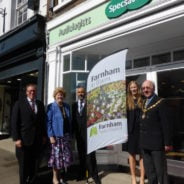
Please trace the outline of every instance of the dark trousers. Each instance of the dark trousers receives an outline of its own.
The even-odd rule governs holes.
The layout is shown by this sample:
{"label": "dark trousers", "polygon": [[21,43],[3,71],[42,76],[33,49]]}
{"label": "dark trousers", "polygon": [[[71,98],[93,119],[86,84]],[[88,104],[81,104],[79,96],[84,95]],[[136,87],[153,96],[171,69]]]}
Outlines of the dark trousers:
{"label": "dark trousers", "polygon": [[86,175],[86,148],[85,144],[86,144],[84,140],[78,135],[77,138],[77,147],[78,153],[79,163],[80,167],[79,172],[80,177],[85,177]]}
{"label": "dark trousers", "polygon": [[34,150],[37,148],[33,145],[31,146],[24,146],[20,148],[17,148],[16,146],[16,155],[18,162],[19,166],[19,170],[20,184],[24,184],[28,183],[28,179],[29,181],[33,180],[33,177],[35,177],[36,170],[37,158],[37,150]]}
{"label": "dark trousers", "polygon": [[98,176],[97,164],[96,157],[96,152],[93,152],[91,153],[86,156],[87,168],[89,172],[89,173],[91,176],[95,181],[99,179]]}
{"label": "dark trousers", "polygon": [[86,170],[88,170],[90,176],[94,178],[95,180],[98,179],[98,174],[96,158],[96,154],[97,153],[93,152],[87,155],[86,148],[86,143],[83,139],[78,137],[77,140],[77,145],[79,160],[80,167],[80,171],[79,175],[84,176],[86,176]]}
{"label": "dark trousers", "polygon": [[148,179],[148,183],[151,184],[168,184],[167,168],[166,159],[164,151],[155,151],[143,149],[142,151],[143,161],[145,169],[146,174]]}

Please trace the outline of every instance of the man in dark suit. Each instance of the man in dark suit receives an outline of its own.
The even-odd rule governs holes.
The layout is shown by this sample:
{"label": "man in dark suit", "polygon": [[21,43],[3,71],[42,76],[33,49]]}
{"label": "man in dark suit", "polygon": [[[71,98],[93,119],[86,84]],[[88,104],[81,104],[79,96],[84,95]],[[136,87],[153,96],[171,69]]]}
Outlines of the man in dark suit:
{"label": "man in dark suit", "polygon": [[18,160],[19,166],[19,168],[20,184],[26,184],[33,183],[36,181],[34,181],[36,169],[37,160],[39,156],[40,150],[42,143],[46,140],[45,117],[44,106],[42,102],[38,100],[36,100],[36,85],[32,84],[30,84],[26,86],[26,98],[21,99],[16,102],[13,108],[12,115],[12,137],[15,142],[16,150],[16,156]]}
{"label": "man in dark suit", "polygon": [[86,103],[85,99],[86,93],[85,89],[82,87],[78,87],[76,91],[77,92],[78,100],[78,101],[73,103],[72,108],[72,117],[73,131],[75,135],[77,143],[78,154],[79,158],[80,166],[79,180],[81,180],[85,178],[86,174],[86,169],[88,169],[89,173],[94,180],[96,184],[101,184],[101,182],[99,178],[97,169],[96,156],[95,152],[93,152],[87,155],[87,110]]}
{"label": "man in dark suit", "polygon": [[142,111],[141,119],[140,124],[140,145],[142,150],[144,166],[145,168],[146,174],[148,178],[149,184],[168,184],[167,171],[167,167],[165,153],[172,150],[172,123],[169,118],[168,109],[165,103],[165,100],[160,98],[154,93],[155,89],[155,84],[151,81],[147,80],[142,83],[142,91],[145,98],[145,102]]}

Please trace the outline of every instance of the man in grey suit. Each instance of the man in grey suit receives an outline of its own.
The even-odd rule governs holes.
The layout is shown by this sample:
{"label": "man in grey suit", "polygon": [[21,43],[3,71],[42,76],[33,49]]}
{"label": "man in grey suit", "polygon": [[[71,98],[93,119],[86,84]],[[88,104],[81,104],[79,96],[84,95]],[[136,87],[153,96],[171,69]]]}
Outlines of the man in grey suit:
{"label": "man in grey suit", "polygon": [[16,156],[18,160],[19,166],[19,168],[20,184],[27,184],[34,183],[35,174],[36,170],[36,165],[37,161],[40,151],[40,149],[46,138],[45,117],[44,106],[42,102],[38,100],[36,100],[36,85],[32,84],[28,84],[26,87],[26,97],[18,100],[15,104],[13,108],[12,115],[12,137],[15,142],[16,152]]}

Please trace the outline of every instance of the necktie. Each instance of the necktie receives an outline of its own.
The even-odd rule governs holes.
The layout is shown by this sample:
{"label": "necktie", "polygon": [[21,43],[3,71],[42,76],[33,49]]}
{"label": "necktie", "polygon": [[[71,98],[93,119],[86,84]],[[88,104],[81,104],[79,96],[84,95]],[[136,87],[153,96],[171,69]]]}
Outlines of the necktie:
{"label": "necktie", "polygon": [[35,113],[35,102],[33,101],[31,101],[31,107],[33,112]]}

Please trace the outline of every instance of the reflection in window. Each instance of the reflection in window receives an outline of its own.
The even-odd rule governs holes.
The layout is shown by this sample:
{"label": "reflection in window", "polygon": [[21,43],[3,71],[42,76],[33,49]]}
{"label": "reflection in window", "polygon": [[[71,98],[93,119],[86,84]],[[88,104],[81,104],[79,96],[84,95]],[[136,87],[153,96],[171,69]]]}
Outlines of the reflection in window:
{"label": "reflection in window", "polygon": [[17,11],[16,15],[17,21],[17,25],[19,25],[23,23],[27,20],[27,12],[28,8],[27,4],[28,0],[18,0],[16,6],[16,11]]}
{"label": "reflection in window", "polygon": [[160,64],[165,63],[171,62],[171,54],[170,53],[166,53],[164,54],[163,54],[152,56],[152,65]]}
{"label": "reflection in window", "polygon": [[83,55],[76,55],[78,56],[73,56],[72,61],[72,70],[85,70],[85,56]]}
{"label": "reflection in window", "polygon": [[70,69],[70,55],[65,55],[64,57],[63,66],[64,70],[63,68],[64,71],[69,71]]}
{"label": "reflection in window", "polygon": [[126,63],[126,69],[131,69],[132,67],[132,60],[127,60]]}
{"label": "reflection in window", "polygon": [[88,69],[90,71],[99,60],[99,56],[97,55],[88,55],[87,67],[87,71]]}
{"label": "reflection in window", "polygon": [[58,0],[53,0],[54,6],[58,5]]}
{"label": "reflection in window", "polygon": [[184,60],[184,50],[179,50],[181,51],[176,51],[173,53],[173,57],[174,61],[177,61]]}
{"label": "reflection in window", "polygon": [[63,74],[63,86],[67,93],[66,100],[69,104],[72,104],[76,99],[75,93],[76,91],[76,87],[78,86],[82,86],[86,87],[86,84],[88,73],[72,73],[74,72],[71,73]]}
{"label": "reflection in window", "polygon": [[141,74],[143,75],[138,75],[130,76],[126,77],[126,81],[127,85],[130,81],[135,81],[141,86],[142,83],[145,79],[146,81],[146,74]]}
{"label": "reflection in window", "polygon": [[151,65],[150,64],[150,58],[148,57],[144,57],[146,58],[135,59],[134,62],[134,68],[142,67],[147,66]]}
{"label": "reflection in window", "polygon": [[17,2],[17,6],[21,6],[23,4],[27,3],[28,0],[18,0]]}
{"label": "reflection in window", "polygon": [[19,25],[26,21],[27,19],[27,5],[26,5],[22,7],[17,9],[17,24]]}
{"label": "reflection in window", "polygon": [[50,5],[51,3],[52,7],[55,7],[57,9],[61,7],[63,7],[73,1],[74,0],[51,0]]}

